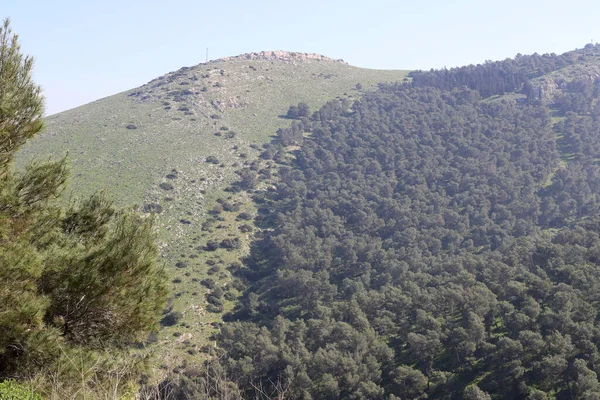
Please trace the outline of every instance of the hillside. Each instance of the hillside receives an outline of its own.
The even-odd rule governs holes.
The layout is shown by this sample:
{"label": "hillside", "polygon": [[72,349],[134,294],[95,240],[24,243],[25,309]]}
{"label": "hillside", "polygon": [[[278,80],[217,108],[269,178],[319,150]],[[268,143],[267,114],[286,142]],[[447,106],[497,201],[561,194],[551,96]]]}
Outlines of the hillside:
{"label": "hillside", "polygon": [[[222,366],[249,398],[267,393],[270,397],[341,399],[455,398],[476,399],[588,399],[600,396],[599,365],[600,224],[600,163],[600,46],[591,45],[564,55],[535,55],[455,69],[412,73],[412,83],[382,85],[350,106],[331,101],[302,125],[311,135],[302,139],[294,158],[280,163],[277,189],[266,196],[261,223],[266,235],[253,243],[251,255],[237,274],[249,284],[240,305],[230,314],[218,337]],[[274,145],[289,136],[281,134]]]}
{"label": "hillside", "polygon": [[167,390],[176,398],[423,399],[592,398],[600,397],[600,255],[600,45],[589,45],[566,54],[520,55],[512,59],[449,69],[407,72],[362,70],[320,55],[283,52],[252,53],[210,62],[164,75],[139,88],[51,117],[46,132],[24,151],[21,159],[68,150],[73,161],[73,192],[88,193],[105,186],[122,205],[138,203],[144,213],[156,213],[161,252],[172,288],[159,333],[144,344],[157,351],[154,373],[143,390]]}
{"label": "hillside", "polygon": [[[164,362],[172,367],[179,364],[181,356],[193,359],[200,357],[215,329],[213,323],[220,322],[222,310],[231,308],[239,292],[233,287],[228,267],[247,254],[252,233],[239,231],[240,226],[252,222],[237,218],[238,213],[245,212],[252,217],[256,214],[256,207],[245,192],[234,195],[222,191],[239,177],[234,172],[252,164],[278,129],[292,124],[285,116],[290,105],[304,102],[314,110],[336,97],[354,100],[381,82],[402,81],[408,71],[386,71],[362,69],[319,55],[278,51],[254,53],[212,61],[166,74],[142,86],[47,118],[45,131],[26,146],[17,162],[21,165],[34,158],[60,157],[68,152],[71,169],[69,188],[62,198],[67,199],[73,194],[84,196],[105,188],[119,206],[138,204],[145,212],[156,212],[161,252],[171,284],[170,316],[182,314],[173,327],[166,319],[160,336]],[[205,298],[216,286],[230,292],[222,306],[211,308]],[[232,249],[205,250],[208,240],[219,243],[226,238],[237,238],[242,242]],[[208,213],[219,207],[218,199],[226,200],[236,212]]]}

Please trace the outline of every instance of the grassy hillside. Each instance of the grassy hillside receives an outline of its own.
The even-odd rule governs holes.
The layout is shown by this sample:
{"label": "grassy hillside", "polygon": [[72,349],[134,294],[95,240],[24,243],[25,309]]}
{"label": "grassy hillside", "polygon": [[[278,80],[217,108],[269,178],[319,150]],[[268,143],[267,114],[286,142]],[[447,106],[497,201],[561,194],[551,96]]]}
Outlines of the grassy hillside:
{"label": "grassy hillside", "polygon": [[[178,70],[158,78],[143,86],[49,117],[45,133],[34,139],[22,153],[18,162],[21,166],[33,158],[60,157],[68,153],[72,167],[67,199],[71,194],[86,195],[105,188],[120,206],[137,204],[147,211],[156,211],[161,254],[172,280],[172,299],[169,316],[181,316],[176,323],[163,329],[159,336],[165,368],[178,364],[183,357],[200,360],[223,312],[231,308],[238,292],[233,286],[229,270],[247,251],[253,232],[242,232],[239,228],[245,224],[252,224],[242,212],[254,217],[256,209],[245,192],[232,195],[223,191],[236,179],[235,171],[257,159],[263,144],[269,141],[278,128],[288,126],[291,122],[283,117],[290,105],[305,102],[314,110],[335,97],[356,98],[380,82],[401,81],[409,71],[387,71],[362,69],[320,56],[280,52],[270,52],[229,58]],[[220,243],[226,238],[239,240],[232,249],[207,249],[208,239]],[[210,306],[205,296],[222,287],[222,306]],[[224,212],[217,202],[218,198],[226,202]]]}

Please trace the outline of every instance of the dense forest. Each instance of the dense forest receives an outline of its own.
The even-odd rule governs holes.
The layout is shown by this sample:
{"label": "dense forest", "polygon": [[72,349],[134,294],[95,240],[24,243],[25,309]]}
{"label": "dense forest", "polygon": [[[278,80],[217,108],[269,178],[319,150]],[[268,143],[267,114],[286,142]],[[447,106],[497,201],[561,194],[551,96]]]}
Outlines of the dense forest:
{"label": "dense forest", "polygon": [[[600,135],[599,80],[587,77],[568,82],[550,103],[522,101],[514,98],[486,99],[493,94],[523,89],[527,79],[569,64],[572,56],[533,56],[475,67],[413,75],[413,83],[385,85],[352,104],[336,100],[282,131],[262,156],[281,158],[281,145],[303,144],[293,158],[281,165],[277,190],[257,195],[265,212],[260,223],[266,232],[255,241],[251,255],[238,273],[249,285],[241,304],[222,328],[218,340],[227,374],[251,397],[264,394],[267,388],[288,398],[314,399],[439,398],[600,398],[600,340],[600,273],[599,166]],[[457,82],[446,86],[424,78],[454,75]],[[508,86],[485,77],[507,77],[506,68],[517,70]]]}
{"label": "dense forest", "polygon": [[551,54],[518,55],[514,58],[494,62],[488,61],[484,64],[472,65],[448,69],[425,71],[414,71],[410,73],[413,86],[429,86],[444,90],[450,90],[455,88],[466,87],[477,91],[484,97],[509,93],[516,91],[523,91],[530,96],[539,97],[539,93],[532,92],[529,80],[551,73],[567,66],[588,62],[596,59],[600,52],[600,46],[589,44],[582,50],[569,52],[561,55]]}

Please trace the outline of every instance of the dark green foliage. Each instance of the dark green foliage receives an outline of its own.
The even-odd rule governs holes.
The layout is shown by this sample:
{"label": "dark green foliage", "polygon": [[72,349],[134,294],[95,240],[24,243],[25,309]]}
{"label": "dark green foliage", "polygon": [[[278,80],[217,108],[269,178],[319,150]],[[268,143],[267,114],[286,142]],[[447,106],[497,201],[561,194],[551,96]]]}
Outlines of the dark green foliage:
{"label": "dark green foliage", "polygon": [[142,209],[144,211],[142,212],[151,213],[155,213],[159,214],[163,211],[163,207],[159,204],[153,203],[145,203]]}
{"label": "dark green foliage", "polygon": [[252,232],[253,230],[252,226],[251,226],[247,224],[244,224],[239,227],[239,230],[244,233]]}
{"label": "dark green foliage", "polygon": [[204,248],[204,250],[209,251],[216,251],[219,247],[220,249],[220,243],[214,240],[209,240]]}
{"label": "dark green foliage", "polygon": [[[0,330],[0,379],[7,376],[31,377],[37,373],[51,375],[54,383],[68,372],[55,370],[59,360],[74,356],[97,362],[94,367],[98,382],[109,373],[104,357],[117,349],[124,355],[116,363],[132,361],[124,350],[156,327],[166,294],[164,272],[156,266],[157,251],[152,230],[152,218],[144,218],[129,210],[117,210],[102,193],[72,203],[64,210],[52,202],[60,193],[67,177],[66,160],[33,163],[19,173],[14,172],[12,162],[15,152],[33,135],[41,130],[42,101],[39,88],[31,82],[32,59],[20,55],[16,36],[11,35],[7,20],[0,30]],[[129,368],[123,375],[123,380],[129,380],[134,369]]]}
{"label": "dark green foliage", "polygon": [[164,190],[166,191],[170,191],[174,189],[173,185],[167,182],[162,182],[164,183],[159,184],[159,187]]}
{"label": "dark green foliage", "polygon": [[163,317],[159,323],[163,326],[173,326],[177,324],[180,320],[182,318],[182,314],[179,312],[170,312],[163,316]]}
{"label": "dark green foliage", "polygon": [[245,212],[241,212],[243,213],[238,214],[236,218],[238,220],[243,220],[247,221],[252,219],[252,217],[249,213]]}
{"label": "dark green foliage", "polygon": [[[481,96],[505,90],[520,90],[517,83],[483,82],[479,74],[499,66],[486,64],[482,69],[455,71],[476,83],[480,93],[462,88],[445,91],[419,84],[382,85],[349,108],[341,101],[330,102],[312,116],[310,139],[305,140],[294,161],[280,168],[278,189],[262,212],[276,226],[253,244],[251,256],[235,274],[250,284],[235,312],[229,316],[218,337],[228,372],[251,398],[256,388],[284,378],[292,398],[547,398],[596,398],[598,390],[600,257],[599,176],[597,160],[600,155],[600,113],[591,112],[600,95],[593,82],[567,84],[568,99],[550,103],[555,110],[536,102],[482,101]],[[532,56],[530,68],[557,69],[564,60]],[[552,124],[550,112],[564,113],[564,120]],[[574,154],[567,164],[560,163],[566,149]],[[539,73],[525,68],[524,77]],[[282,132],[275,141],[282,142],[286,137]],[[557,143],[557,133],[565,136]]]}
{"label": "dark green foliage", "polygon": [[450,90],[464,86],[477,91],[484,97],[516,91],[522,89],[531,98],[539,97],[539,93],[533,93],[529,91],[529,80],[557,70],[563,67],[579,63],[588,59],[593,60],[600,50],[600,46],[596,45],[584,51],[573,51],[562,55],[550,54],[539,55],[535,54],[527,56],[518,55],[513,59],[449,69],[411,72],[413,86],[430,86],[445,90]]}
{"label": "dark green foliage", "polygon": [[212,278],[209,278],[202,280],[200,283],[204,286],[209,289],[213,289],[215,286],[215,282]]}
{"label": "dark green foliage", "polygon": [[219,164],[219,161],[217,157],[215,156],[210,156],[206,158],[206,162],[209,163],[215,164]]}
{"label": "dark green foliage", "polygon": [[240,239],[236,237],[237,238],[227,238],[221,241],[220,246],[221,248],[230,249],[237,249],[241,247],[241,243]]}
{"label": "dark green foliage", "polygon": [[241,188],[245,190],[254,189],[258,183],[258,177],[255,171],[251,170],[247,168],[237,172],[240,177],[240,180],[238,184]]}

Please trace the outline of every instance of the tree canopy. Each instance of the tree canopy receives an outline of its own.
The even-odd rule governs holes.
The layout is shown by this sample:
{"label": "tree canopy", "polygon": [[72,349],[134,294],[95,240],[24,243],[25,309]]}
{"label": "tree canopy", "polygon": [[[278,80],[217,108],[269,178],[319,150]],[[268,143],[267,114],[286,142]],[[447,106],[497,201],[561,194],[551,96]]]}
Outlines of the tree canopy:
{"label": "tree canopy", "polygon": [[[414,83],[383,85],[351,105],[337,100],[327,104],[308,120],[278,133],[277,143],[266,149],[263,158],[273,157],[275,146],[303,143],[295,158],[280,167],[278,189],[270,195],[262,225],[269,228],[254,244],[251,256],[238,274],[250,284],[241,306],[230,315],[218,338],[229,374],[251,397],[271,382],[285,382],[290,398],[305,398],[594,398],[600,395],[598,388],[600,328],[598,321],[600,278],[600,226],[598,219],[598,146],[600,134],[597,80],[573,80],[548,103],[487,96],[521,90],[526,79],[556,69],[578,59],[547,55],[526,57],[447,72],[431,72],[431,78],[453,74],[462,78],[449,86],[426,82],[425,75],[413,74]],[[502,71],[509,66],[520,71],[508,87],[491,87],[495,76],[510,76]],[[308,139],[294,134],[310,130]]]}

